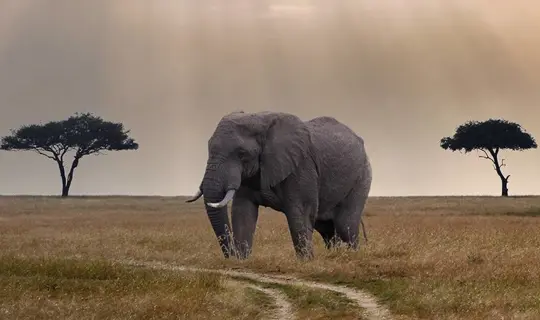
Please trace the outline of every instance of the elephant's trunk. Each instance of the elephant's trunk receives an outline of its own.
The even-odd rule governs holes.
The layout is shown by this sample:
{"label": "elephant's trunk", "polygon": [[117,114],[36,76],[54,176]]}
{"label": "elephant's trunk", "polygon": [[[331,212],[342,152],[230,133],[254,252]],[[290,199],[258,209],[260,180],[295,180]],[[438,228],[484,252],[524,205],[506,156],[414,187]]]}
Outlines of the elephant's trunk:
{"label": "elephant's trunk", "polygon": [[229,221],[227,206],[234,196],[234,192],[240,186],[238,179],[229,177],[231,173],[230,170],[226,170],[221,164],[214,164],[210,163],[207,167],[206,172],[201,187],[205,199],[206,209],[209,219],[225,258],[229,258],[234,252],[234,248],[232,236],[232,230]]}
{"label": "elephant's trunk", "polygon": [[231,234],[232,230],[230,226],[229,220],[227,212],[227,207],[217,208],[206,206],[207,213],[211,224],[214,231],[218,240],[219,245],[222,251],[225,258],[229,258],[233,252],[233,245],[232,238]]}

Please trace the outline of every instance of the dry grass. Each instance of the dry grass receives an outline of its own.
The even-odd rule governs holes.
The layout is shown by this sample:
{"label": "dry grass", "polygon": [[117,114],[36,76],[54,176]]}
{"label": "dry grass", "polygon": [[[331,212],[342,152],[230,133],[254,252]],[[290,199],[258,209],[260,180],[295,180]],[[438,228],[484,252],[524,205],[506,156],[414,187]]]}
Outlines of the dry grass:
{"label": "dry grass", "polygon": [[[226,317],[232,319],[259,317],[256,306],[261,299],[248,292],[229,294],[217,284],[207,287],[189,284],[204,276],[155,273],[150,278],[142,275],[150,271],[118,269],[121,280],[72,280],[85,278],[94,262],[107,270],[121,267],[104,263],[109,259],[124,259],[153,260],[215,268],[232,267],[272,273],[288,273],[329,282],[349,283],[368,290],[380,298],[398,319],[540,319],[540,212],[540,197],[493,198],[487,197],[371,198],[368,203],[365,221],[370,242],[358,252],[326,251],[319,235],[315,236],[317,258],[307,263],[296,261],[284,215],[265,209],[260,216],[255,238],[254,255],[247,261],[223,260],[201,203],[184,204],[181,198],[132,197],[86,197],[66,199],[39,197],[0,197],[0,244],[2,259],[0,271],[0,316],[5,317],[5,311],[31,318],[35,315],[68,318],[82,318],[105,314],[111,317],[127,314],[146,319],[152,306],[157,305],[163,319],[175,312],[184,312],[184,318],[201,319],[225,307]],[[83,270],[81,276],[66,278],[35,267],[36,261],[13,257],[46,257],[49,264],[69,265],[60,268]],[[49,290],[51,281],[56,289],[70,282],[78,292],[61,295],[51,294]],[[196,310],[181,307],[194,305],[203,293],[208,297],[203,306]],[[137,289],[133,289],[137,271],[148,283]],[[84,259],[86,267],[74,267],[68,258]],[[330,315],[335,311],[323,305],[319,308]],[[25,273],[14,273],[13,269],[31,270]],[[18,268],[6,267],[14,260]]]}
{"label": "dry grass", "polygon": [[174,272],[160,272],[144,269],[128,268],[102,260],[78,260],[55,257],[25,258],[5,255],[0,258],[0,315],[2,319],[94,319],[98,318],[117,319],[206,319],[223,314],[228,318],[241,319],[254,319],[261,313],[248,303],[245,296],[237,295],[231,296],[223,285],[223,280],[220,276],[211,274],[185,274]]}

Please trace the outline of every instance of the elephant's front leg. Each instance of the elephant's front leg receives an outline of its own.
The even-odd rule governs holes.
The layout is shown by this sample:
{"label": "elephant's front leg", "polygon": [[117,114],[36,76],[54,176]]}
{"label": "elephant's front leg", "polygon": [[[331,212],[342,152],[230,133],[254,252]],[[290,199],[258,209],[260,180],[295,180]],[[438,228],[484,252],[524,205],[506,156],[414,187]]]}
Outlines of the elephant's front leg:
{"label": "elephant's front leg", "polygon": [[240,259],[246,259],[251,254],[254,234],[258,217],[258,206],[254,201],[250,191],[243,188],[240,188],[233,202],[231,212],[232,210],[232,221],[233,235],[237,257]]}
{"label": "elephant's front leg", "polygon": [[301,259],[309,259],[313,258],[313,250],[312,239],[314,222],[311,221],[314,214],[315,209],[313,205],[294,205],[287,210],[286,215],[290,232],[297,257]]}

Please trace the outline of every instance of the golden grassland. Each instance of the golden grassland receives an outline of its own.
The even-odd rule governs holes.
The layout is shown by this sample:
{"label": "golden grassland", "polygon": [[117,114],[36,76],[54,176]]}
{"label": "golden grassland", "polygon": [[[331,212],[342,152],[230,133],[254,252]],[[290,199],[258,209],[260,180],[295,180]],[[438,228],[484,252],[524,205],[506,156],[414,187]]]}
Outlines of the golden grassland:
{"label": "golden grassland", "polygon": [[[69,319],[112,318],[165,319],[169,318],[206,319],[218,315],[228,319],[260,319],[270,308],[266,297],[249,289],[226,286],[223,277],[209,274],[150,270],[123,266],[110,261],[129,259],[214,268],[235,268],[267,273],[292,274],[302,278],[334,283],[346,283],[370,292],[389,308],[396,319],[540,319],[540,197],[421,197],[369,198],[364,219],[370,241],[355,252],[339,249],[327,252],[319,235],[315,234],[315,260],[300,262],[295,257],[285,217],[281,214],[265,208],[260,213],[252,256],[245,261],[223,259],[201,201],[187,205],[182,198],[138,197],[0,197],[0,318],[56,318]],[[331,293],[295,287],[282,288],[294,305],[299,319],[355,318],[350,305]]]}

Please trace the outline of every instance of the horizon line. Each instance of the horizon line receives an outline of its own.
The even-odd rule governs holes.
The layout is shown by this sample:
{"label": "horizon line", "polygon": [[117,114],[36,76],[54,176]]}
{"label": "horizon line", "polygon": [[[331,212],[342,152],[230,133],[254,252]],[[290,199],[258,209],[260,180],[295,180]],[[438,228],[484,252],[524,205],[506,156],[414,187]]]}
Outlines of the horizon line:
{"label": "horizon line", "polygon": [[[112,198],[116,197],[120,198],[121,197],[162,198],[188,198],[193,196],[191,195],[162,195],[140,194],[73,194],[64,198],[105,197]],[[480,195],[470,194],[441,194],[439,195],[386,195],[368,196],[368,198],[415,198],[456,197],[490,197],[497,198],[502,197],[501,195],[487,194]],[[61,194],[0,194],[0,197],[55,197],[62,198]],[[525,197],[538,197],[540,194],[517,194],[513,195],[509,195],[508,198]]]}

